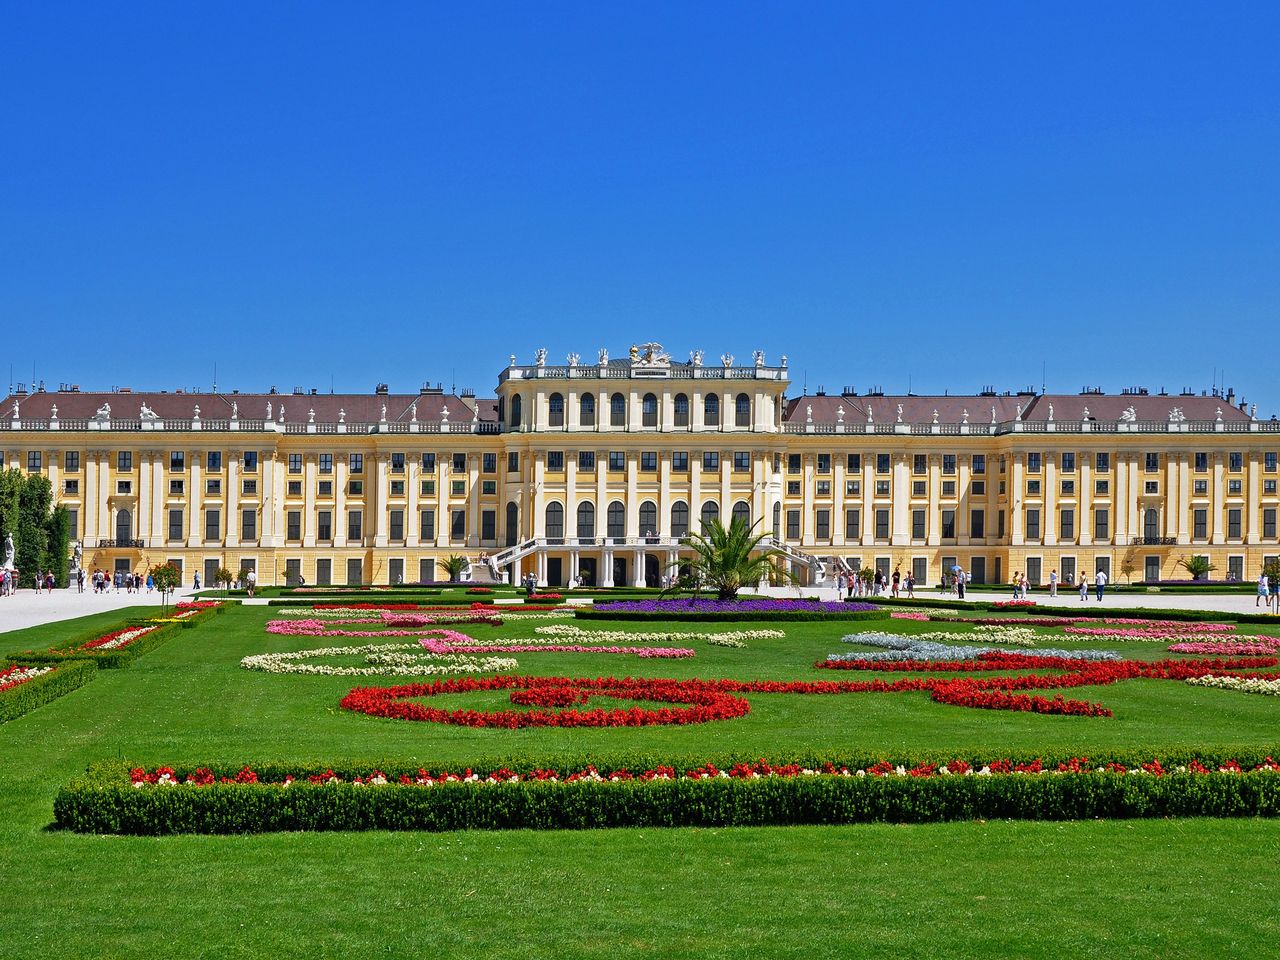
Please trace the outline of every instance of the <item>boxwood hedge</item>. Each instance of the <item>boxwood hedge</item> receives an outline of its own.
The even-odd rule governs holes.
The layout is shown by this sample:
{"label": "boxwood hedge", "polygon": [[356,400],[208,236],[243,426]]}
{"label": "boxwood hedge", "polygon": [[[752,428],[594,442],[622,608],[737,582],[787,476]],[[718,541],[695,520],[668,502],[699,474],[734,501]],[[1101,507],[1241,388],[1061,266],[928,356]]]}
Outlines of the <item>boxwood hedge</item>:
{"label": "boxwood hedge", "polygon": [[890,618],[889,610],[854,610],[833,612],[796,610],[778,611],[745,611],[691,612],[680,610],[673,610],[661,612],[619,611],[596,610],[590,607],[574,608],[575,618],[589,620],[632,621],[667,621],[676,620],[695,623],[788,621],[793,622],[871,620],[885,620]]}
{"label": "boxwood hedge", "polygon": [[[910,599],[881,596],[872,598],[871,602],[889,607],[929,609],[944,609],[958,613],[971,612],[1000,612],[1023,616],[1068,616],[1097,618],[1118,617],[1195,622],[1230,622],[1280,625],[1280,617],[1272,614],[1186,609],[1132,608],[1108,607],[1093,601],[1091,593],[1089,602],[1065,606],[1050,606],[1037,602],[1034,606],[1016,607],[996,607],[997,601],[966,601],[920,598]],[[850,598],[850,602],[861,602],[864,598]]]}
{"label": "boxwood hedge", "polygon": [[[87,660],[78,659],[57,664],[52,671],[27,681],[0,693],[0,723],[15,719],[86,684],[95,678],[98,669],[96,664]],[[0,667],[7,667],[17,663],[24,665],[33,665],[31,660],[20,659],[1,663]]]}

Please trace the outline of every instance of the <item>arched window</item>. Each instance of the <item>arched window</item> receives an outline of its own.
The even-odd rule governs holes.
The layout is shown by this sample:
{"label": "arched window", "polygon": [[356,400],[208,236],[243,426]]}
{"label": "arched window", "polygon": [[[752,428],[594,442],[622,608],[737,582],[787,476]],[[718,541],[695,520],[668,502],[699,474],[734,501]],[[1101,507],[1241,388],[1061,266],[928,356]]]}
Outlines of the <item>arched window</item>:
{"label": "arched window", "polygon": [[133,539],[132,532],[132,516],[130,510],[126,509],[119,509],[116,515],[116,535],[117,545],[124,545],[123,542]]}
{"label": "arched window", "polygon": [[751,523],[750,514],[750,507],[748,503],[740,500],[735,503],[732,509],[731,522],[740,520],[745,525],[749,528]]}
{"label": "arched window", "polygon": [[749,396],[743,392],[737,395],[735,402],[735,426],[740,427],[749,427],[751,424],[751,402]]}
{"label": "arched window", "polygon": [[782,508],[780,503],[775,503],[773,507],[773,535],[776,540],[781,540],[781,518]]}
{"label": "arched window", "polygon": [[611,396],[610,403],[610,424],[614,427],[626,427],[626,398],[620,393],[615,393]]}
{"label": "arched window", "polygon": [[577,507],[577,536],[581,538],[595,538],[595,508],[592,502],[584,501]]}
{"label": "arched window", "polygon": [[625,509],[621,501],[612,501],[607,508],[607,537],[612,538],[620,538],[625,536]]}
{"label": "arched window", "polygon": [[552,393],[549,398],[549,426],[556,427],[563,427],[565,422],[565,406],[563,396],[559,393]]}
{"label": "arched window", "polygon": [[595,426],[596,404],[594,394],[587,393],[582,395],[580,402],[580,424],[583,426]]}
{"label": "arched window", "polygon": [[564,538],[564,507],[559,503],[554,501],[546,505],[546,537],[555,539]]}
{"label": "arched window", "polygon": [[657,508],[655,502],[646,500],[639,506],[639,528],[642,535],[647,537],[657,535]]}
{"label": "arched window", "polygon": [[518,515],[518,506],[516,502],[512,501],[507,504],[506,509],[506,545],[516,545],[519,536]]}
{"label": "arched window", "polygon": [[709,426],[718,426],[720,422],[720,408],[719,397],[714,394],[710,394],[705,398],[704,405],[704,425]]}
{"label": "arched window", "polygon": [[522,400],[520,394],[515,394],[511,400],[510,427],[515,428],[521,426],[522,410]]}
{"label": "arched window", "polygon": [[689,401],[687,395],[681,393],[674,396],[674,425],[677,427],[687,427],[689,424]]}
{"label": "arched window", "polygon": [[714,501],[706,501],[701,508],[701,520],[702,532],[706,532],[707,525],[711,522],[719,519],[720,512],[718,503]]}
{"label": "arched window", "polygon": [[676,501],[671,508],[671,536],[676,537],[688,536],[689,531],[689,505],[683,501]]}
{"label": "arched window", "polygon": [[1144,537],[1149,544],[1154,541],[1160,536],[1159,531],[1159,514],[1157,510],[1153,508],[1147,508],[1144,513]]}
{"label": "arched window", "polygon": [[642,426],[647,427],[656,427],[658,424],[658,401],[656,395],[652,393],[646,393],[642,399]]}

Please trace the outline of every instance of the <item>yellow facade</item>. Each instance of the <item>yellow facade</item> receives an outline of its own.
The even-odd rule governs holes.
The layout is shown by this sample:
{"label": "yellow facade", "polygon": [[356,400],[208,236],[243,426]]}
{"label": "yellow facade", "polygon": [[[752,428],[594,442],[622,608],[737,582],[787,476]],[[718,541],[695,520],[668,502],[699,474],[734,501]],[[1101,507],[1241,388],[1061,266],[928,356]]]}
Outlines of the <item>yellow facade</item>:
{"label": "yellow facade", "polygon": [[1204,554],[1217,566],[1214,576],[1250,579],[1280,550],[1277,539],[1279,423],[1259,420],[1230,396],[1072,395],[885,396],[852,393],[787,398],[787,363],[675,362],[654,343],[618,361],[511,364],[500,373],[496,398],[480,399],[425,390],[418,394],[321,395],[37,392],[8,398],[7,465],[48,474],[59,500],[72,510],[87,569],[137,569],[163,560],[180,563],[186,583],[219,567],[256,569],[260,583],[396,583],[444,578],[438,561],[457,553],[507,579],[534,573],[543,584],[656,582],[679,560],[683,537],[707,516],[745,515],[772,536],[811,580],[851,566],[911,569],[928,584],[958,563],[978,582],[999,582],[1019,570],[1044,583],[1054,569],[1064,581],[1105,568],[1113,580],[1186,579],[1178,559]]}

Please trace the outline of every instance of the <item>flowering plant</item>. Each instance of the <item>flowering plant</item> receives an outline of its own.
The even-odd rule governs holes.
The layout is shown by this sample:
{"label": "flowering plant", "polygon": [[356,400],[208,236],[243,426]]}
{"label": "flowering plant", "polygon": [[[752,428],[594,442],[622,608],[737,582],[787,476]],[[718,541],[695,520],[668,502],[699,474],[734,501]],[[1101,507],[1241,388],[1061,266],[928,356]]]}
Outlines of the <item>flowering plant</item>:
{"label": "flowering plant", "polygon": [[52,671],[55,667],[49,666],[31,666],[14,665],[7,667],[0,667],[0,692],[4,692]]}

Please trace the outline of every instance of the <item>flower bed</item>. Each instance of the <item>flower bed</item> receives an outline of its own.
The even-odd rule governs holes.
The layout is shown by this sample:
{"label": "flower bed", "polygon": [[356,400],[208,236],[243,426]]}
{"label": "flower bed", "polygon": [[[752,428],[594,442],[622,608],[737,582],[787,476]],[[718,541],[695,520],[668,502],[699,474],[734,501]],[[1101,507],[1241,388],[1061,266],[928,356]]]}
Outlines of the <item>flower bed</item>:
{"label": "flower bed", "polygon": [[56,826],[81,832],[152,835],[180,833],[239,833],[290,830],[341,830],[576,829],[610,827],[745,826],[876,822],[917,823],[986,818],[1055,820],[1104,818],[1280,815],[1280,777],[1271,758],[1115,754],[1098,758],[1031,756],[798,757],[773,763],[745,758],[595,757],[525,764],[483,761],[453,769],[387,762],[329,766],[256,765],[140,768],[119,760],[100,763],[59,791],[53,805]]}
{"label": "flower bed", "polygon": [[679,599],[675,600],[643,600],[596,603],[590,607],[575,609],[575,616],[580,619],[639,620],[676,620],[698,622],[840,620],[871,619],[888,619],[888,613],[871,604],[842,601],[826,601],[779,599],[760,599],[732,601]]}
{"label": "flower bed", "polygon": [[[513,670],[519,665],[513,658],[495,657],[478,658],[456,654],[423,653],[417,644],[371,644],[363,646],[318,648],[300,651],[250,655],[241,660],[240,666],[245,669],[276,674],[299,674],[319,676],[365,676],[420,677],[467,673],[489,673]],[[338,666],[304,662],[310,659],[337,656],[364,656],[366,666]]]}
{"label": "flower bed", "polygon": [[1217,656],[1268,656],[1280,651],[1280,638],[1261,636],[1240,636],[1228,640],[1188,641],[1171,644],[1167,649],[1172,652]]}
{"label": "flower bed", "polygon": [[1032,607],[1036,607],[1036,602],[1031,600],[1023,600],[1009,600],[993,601],[990,606],[994,609],[1016,609]]}
{"label": "flower bed", "polygon": [[1100,627],[1069,626],[1064,628],[1064,633],[1081,636],[1106,638],[1112,640],[1147,641],[1164,641],[1191,636],[1229,633],[1236,629],[1234,624],[1206,623],[1186,623],[1170,621],[1154,621],[1139,627],[1118,625],[1136,622],[1129,620],[1107,620],[1108,626]]}
{"label": "flower bed", "polygon": [[179,632],[194,625],[190,620],[174,622],[131,621],[106,633],[94,633],[71,639],[63,645],[43,650],[24,651],[13,658],[29,663],[57,663],[80,659],[94,660],[101,668],[109,669],[127,667],[133,660],[154,648]]}
{"label": "flower bed", "polygon": [[533,628],[537,635],[572,638],[584,642],[616,643],[701,641],[710,645],[735,648],[746,648],[746,640],[773,639],[786,638],[783,631],[770,629],[706,632],[681,631],[637,632],[604,630],[587,630],[572,624],[554,624]]}
{"label": "flower bed", "polygon": [[1280,678],[1219,676],[1208,675],[1195,678],[1189,678],[1185,681],[1191,685],[1220,688],[1245,693],[1273,696],[1280,696]]}
{"label": "flower bed", "polygon": [[0,664],[0,723],[12,720],[91,681],[97,675],[97,665],[86,660],[71,660],[64,663],[52,664],[32,664],[22,663],[6,665]]}

